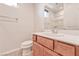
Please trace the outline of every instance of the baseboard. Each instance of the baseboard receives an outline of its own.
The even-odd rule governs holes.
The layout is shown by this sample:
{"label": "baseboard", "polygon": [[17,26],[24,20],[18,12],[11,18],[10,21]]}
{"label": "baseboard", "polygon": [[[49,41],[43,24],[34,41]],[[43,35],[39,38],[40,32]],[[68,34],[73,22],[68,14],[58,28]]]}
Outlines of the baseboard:
{"label": "baseboard", "polygon": [[5,52],[0,54],[0,56],[22,56],[22,49],[20,48],[16,48],[18,49],[14,49],[10,51]]}

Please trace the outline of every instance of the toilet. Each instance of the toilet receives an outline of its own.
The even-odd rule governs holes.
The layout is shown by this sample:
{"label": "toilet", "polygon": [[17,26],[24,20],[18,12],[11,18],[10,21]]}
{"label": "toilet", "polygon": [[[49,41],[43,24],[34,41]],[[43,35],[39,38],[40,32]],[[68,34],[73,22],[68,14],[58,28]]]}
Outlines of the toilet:
{"label": "toilet", "polygon": [[32,40],[29,40],[25,41],[21,44],[22,52],[22,56],[31,56],[32,54]]}

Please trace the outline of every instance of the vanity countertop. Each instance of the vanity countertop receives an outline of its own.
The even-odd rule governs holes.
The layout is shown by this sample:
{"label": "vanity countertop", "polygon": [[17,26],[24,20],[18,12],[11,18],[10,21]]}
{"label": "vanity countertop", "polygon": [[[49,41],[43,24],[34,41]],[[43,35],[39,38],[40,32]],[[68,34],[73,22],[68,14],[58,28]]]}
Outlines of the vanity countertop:
{"label": "vanity countertop", "polygon": [[33,34],[45,37],[52,39],[57,40],[68,43],[76,45],[79,45],[79,35],[73,35],[60,33],[56,34],[57,33],[45,32],[36,32],[38,33],[33,33]]}

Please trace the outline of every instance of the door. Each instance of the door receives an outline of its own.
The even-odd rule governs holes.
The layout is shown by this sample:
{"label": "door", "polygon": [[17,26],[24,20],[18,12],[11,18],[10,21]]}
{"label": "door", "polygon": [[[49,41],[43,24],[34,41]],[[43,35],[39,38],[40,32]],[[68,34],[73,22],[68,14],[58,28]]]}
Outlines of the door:
{"label": "door", "polygon": [[35,42],[33,42],[33,47],[32,52],[33,50],[33,56],[43,56],[44,55],[43,50],[43,46],[42,46],[39,44]]}
{"label": "door", "polygon": [[55,52],[48,49],[49,48],[44,48],[44,56],[61,56],[59,55]]}

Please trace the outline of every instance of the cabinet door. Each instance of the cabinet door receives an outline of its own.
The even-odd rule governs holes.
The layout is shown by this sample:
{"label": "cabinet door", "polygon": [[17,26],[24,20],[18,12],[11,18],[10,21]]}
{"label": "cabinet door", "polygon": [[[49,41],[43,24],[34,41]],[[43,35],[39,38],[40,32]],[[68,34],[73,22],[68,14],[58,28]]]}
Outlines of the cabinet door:
{"label": "cabinet door", "polygon": [[35,42],[33,42],[33,50],[32,48],[33,52],[33,56],[43,56],[44,52],[43,54],[43,46],[42,46],[39,44]]}
{"label": "cabinet door", "polygon": [[44,48],[44,56],[61,56],[59,55],[53,51],[50,50],[46,48]]}
{"label": "cabinet door", "polygon": [[79,56],[79,46],[76,46],[76,56]]}

